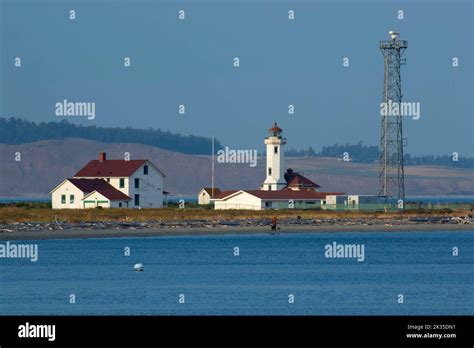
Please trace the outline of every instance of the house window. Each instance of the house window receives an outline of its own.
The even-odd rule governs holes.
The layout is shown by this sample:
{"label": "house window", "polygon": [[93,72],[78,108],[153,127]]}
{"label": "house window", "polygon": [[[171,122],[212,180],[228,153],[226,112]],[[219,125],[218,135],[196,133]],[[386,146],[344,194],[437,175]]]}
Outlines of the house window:
{"label": "house window", "polygon": [[145,165],[143,168],[143,173],[144,175],[148,175],[148,165]]}
{"label": "house window", "polygon": [[268,168],[268,175],[272,175],[272,168]]}
{"label": "house window", "polygon": [[120,178],[119,183],[119,188],[124,188],[125,186],[125,180],[124,178]]}
{"label": "house window", "polygon": [[107,178],[107,182],[111,183],[110,182],[110,178]]}
{"label": "house window", "polygon": [[70,204],[74,204],[74,199],[75,199],[74,195],[70,195]]}
{"label": "house window", "polygon": [[270,202],[265,202],[265,207],[267,207],[267,208],[272,206],[272,203]]}
{"label": "house window", "polygon": [[122,208],[122,202],[119,202],[119,208]]}
{"label": "house window", "polygon": [[135,178],[134,181],[134,187],[137,189],[140,187],[139,182],[140,184],[139,179],[140,178]]}
{"label": "house window", "polygon": [[274,154],[278,154],[278,148],[276,145],[274,148]]}
{"label": "house window", "polygon": [[140,196],[139,194],[135,194],[134,197],[134,204],[135,206],[139,206],[140,204]]}
{"label": "house window", "polygon": [[66,195],[61,195],[61,204],[66,204]]}
{"label": "house window", "polygon": [[272,186],[270,185],[268,185],[268,191],[272,191]]}

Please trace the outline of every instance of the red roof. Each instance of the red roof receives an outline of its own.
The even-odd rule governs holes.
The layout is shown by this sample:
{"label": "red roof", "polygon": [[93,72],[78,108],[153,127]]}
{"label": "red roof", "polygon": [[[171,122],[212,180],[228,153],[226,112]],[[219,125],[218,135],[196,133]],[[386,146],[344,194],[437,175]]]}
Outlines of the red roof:
{"label": "red roof", "polygon": [[326,192],[304,191],[295,191],[291,190],[279,191],[250,190],[252,191],[244,191],[248,193],[264,200],[286,200],[290,199],[297,200],[321,199],[325,199],[327,195],[344,194],[340,192],[338,193]]}
{"label": "red roof", "polygon": [[70,178],[66,179],[83,192],[87,194],[96,191],[98,192],[107,198],[111,200],[131,200],[131,198],[122,192],[118,190],[111,185],[103,179],[82,179]]}
{"label": "red roof", "polygon": [[309,179],[298,173],[295,173],[289,178],[288,182],[287,187],[305,187],[320,188],[320,186],[314,182]]}
{"label": "red roof", "polygon": [[214,195],[213,199],[221,199],[226,197],[234,193],[240,191],[238,190],[229,190],[225,191],[221,191],[220,193]]}
{"label": "red roof", "polygon": [[78,172],[73,176],[78,177],[129,177],[145,163],[148,161],[146,160],[108,160],[102,161],[96,160],[92,160]]}
{"label": "red roof", "polygon": [[272,128],[269,129],[270,132],[282,132],[282,129],[278,127],[276,122],[275,122]]}
{"label": "red roof", "polygon": [[[203,190],[207,192],[211,197],[212,195],[212,188],[203,188]],[[214,188],[214,196],[215,196],[220,193],[221,193],[220,189],[215,187]]]}
{"label": "red roof", "polygon": [[[295,191],[291,190],[277,191],[253,190],[241,190],[247,193],[259,198],[263,200],[298,200],[325,199],[327,195],[340,195],[345,194],[342,192],[326,192],[304,191]],[[222,199],[227,197],[239,191],[235,190],[232,190],[230,191],[225,191],[220,194],[215,196],[214,199]]]}

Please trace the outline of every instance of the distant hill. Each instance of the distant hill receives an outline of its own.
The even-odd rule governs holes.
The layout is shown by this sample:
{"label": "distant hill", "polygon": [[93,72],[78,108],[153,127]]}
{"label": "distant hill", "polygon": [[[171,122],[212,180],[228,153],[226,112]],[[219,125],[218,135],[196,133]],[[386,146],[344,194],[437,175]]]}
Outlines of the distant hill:
{"label": "distant hill", "polygon": [[[210,154],[212,149],[211,138],[189,135],[174,134],[167,131],[152,129],[118,128],[75,125],[65,120],[58,122],[45,122],[37,123],[17,118],[0,118],[0,143],[7,144],[21,144],[44,140],[71,138],[79,138],[100,141],[110,143],[137,143],[174,151],[191,154]],[[218,149],[222,146],[219,141],[215,141],[215,148]]]}
{"label": "distant hill", "polygon": [[[175,195],[195,195],[203,187],[211,186],[211,160],[209,156],[192,155],[160,149],[148,145],[120,143],[106,143],[81,139],[61,139],[14,145],[0,144],[0,197],[44,197],[65,178],[72,176],[91,159],[96,159],[99,152],[106,151],[108,159],[123,158],[125,152],[129,152],[132,159],[147,158],[166,173],[165,189]],[[343,191],[348,193],[377,194],[378,180],[378,164],[346,162],[333,158],[315,157],[311,158],[289,157],[286,161],[286,167],[299,171],[320,185],[322,191]],[[411,166],[406,169],[406,195],[474,195],[474,181],[472,170],[434,166]],[[265,161],[260,157],[255,168],[242,164],[223,164],[215,163],[216,186],[222,189],[258,189],[265,178]],[[21,153],[21,162],[15,161],[15,152]]]}
{"label": "distant hill", "polygon": [[[212,138],[190,135],[175,134],[157,129],[144,129],[88,126],[76,125],[64,120],[57,122],[42,122],[38,124],[27,120],[16,118],[0,118],[0,143],[13,145],[31,143],[36,141],[71,138],[78,138],[98,141],[108,143],[133,143],[147,145],[163,149],[187,154],[208,155],[212,152]],[[376,163],[379,158],[379,146],[365,145],[361,141],[356,144],[348,144],[323,146],[321,151],[317,152],[311,147],[304,149],[289,149],[285,151],[286,156],[293,157],[325,157],[342,158],[345,152],[350,157],[351,161],[362,163]],[[404,158],[405,165],[438,165],[459,168],[474,168],[474,158],[459,156],[458,161],[453,161],[452,154],[440,156],[427,155],[421,156],[412,156],[405,153]],[[223,147],[221,143],[215,139],[215,152]]]}

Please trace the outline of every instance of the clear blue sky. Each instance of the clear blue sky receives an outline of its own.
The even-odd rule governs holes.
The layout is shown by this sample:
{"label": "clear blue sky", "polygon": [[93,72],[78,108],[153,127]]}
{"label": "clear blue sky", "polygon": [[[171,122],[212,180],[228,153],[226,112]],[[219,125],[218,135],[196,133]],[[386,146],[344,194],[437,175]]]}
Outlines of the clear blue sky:
{"label": "clear blue sky", "polygon": [[[379,105],[382,93],[383,63],[378,40],[386,40],[390,29],[400,30],[402,39],[408,40],[407,63],[402,72],[404,101],[421,102],[421,120],[404,119],[404,131],[408,139],[406,152],[413,154],[449,154],[456,150],[461,155],[474,156],[473,133],[473,0],[467,0],[274,1],[266,0],[200,1],[97,1],[1,0],[0,81],[0,117],[23,117],[35,121],[57,121],[54,105],[61,100],[96,102],[96,120],[74,119],[69,121],[93,125],[147,127],[160,128],[174,132],[218,137],[224,145],[238,149],[255,148],[263,151],[263,138],[274,119],[283,128],[289,147],[296,148],[362,141],[368,144],[378,144],[380,129]],[[180,9],[186,10],[186,20],[178,21],[177,15]],[[124,56],[131,57],[132,67],[123,68]],[[178,104],[186,104],[186,115],[178,115]],[[70,21],[67,14],[70,9],[76,10],[76,21]],[[295,103],[296,115],[288,115],[287,106]],[[19,70],[12,64],[18,55],[23,61]],[[287,15],[289,9],[294,9],[296,20],[289,21]],[[350,58],[350,68],[342,67],[343,56]],[[459,68],[452,68],[452,57],[459,57]],[[241,68],[233,68],[233,59],[240,57]],[[398,9],[404,10],[405,20],[397,20]]]}

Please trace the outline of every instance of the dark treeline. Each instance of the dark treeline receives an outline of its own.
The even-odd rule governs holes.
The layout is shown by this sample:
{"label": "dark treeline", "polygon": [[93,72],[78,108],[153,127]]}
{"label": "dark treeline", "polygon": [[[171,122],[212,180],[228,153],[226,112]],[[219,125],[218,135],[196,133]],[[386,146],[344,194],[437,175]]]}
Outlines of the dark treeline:
{"label": "dark treeline", "polygon": [[[316,152],[312,147],[298,150],[290,149],[284,153],[288,156],[301,157],[332,157],[343,158],[345,151],[353,162],[370,163],[378,162],[379,158],[379,150],[378,146],[364,145],[361,141],[354,145],[349,144],[341,145],[337,144],[329,146],[323,146],[321,152]],[[405,165],[436,165],[452,167],[467,168],[474,168],[474,158],[463,157],[459,156],[457,161],[453,161],[453,155],[446,155],[438,156],[430,155],[412,156],[409,154],[404,154],[404,161]]]}
{"label": "dark treeline", "polygon": [[315,153],[317,152],[311,147],[306,148],[308,149],[303,149],[297,150],[292,148],[284,152],[286,156],[295,157],[321,157],[319,153]]}
{"label": "dark treeline", "polygon": [[[38,124],[27,120],[16,118],[0,118],[0,143],[9,144],[17,144],[28,143],[43,140],[71,138],[80,138],[109,143],[137,143],[156,147],[168,150],[191,154],[211,154],[211,138],[189,135],[174,134],[168,131],[163,131],[159,129],[137,129],[129,127],[125,128],[116,128],[76,125],[71,123],[66,120],[59,122],[42,122]],[[216,149],[222,148],[221,144],[216,140],[215,145]]]}

